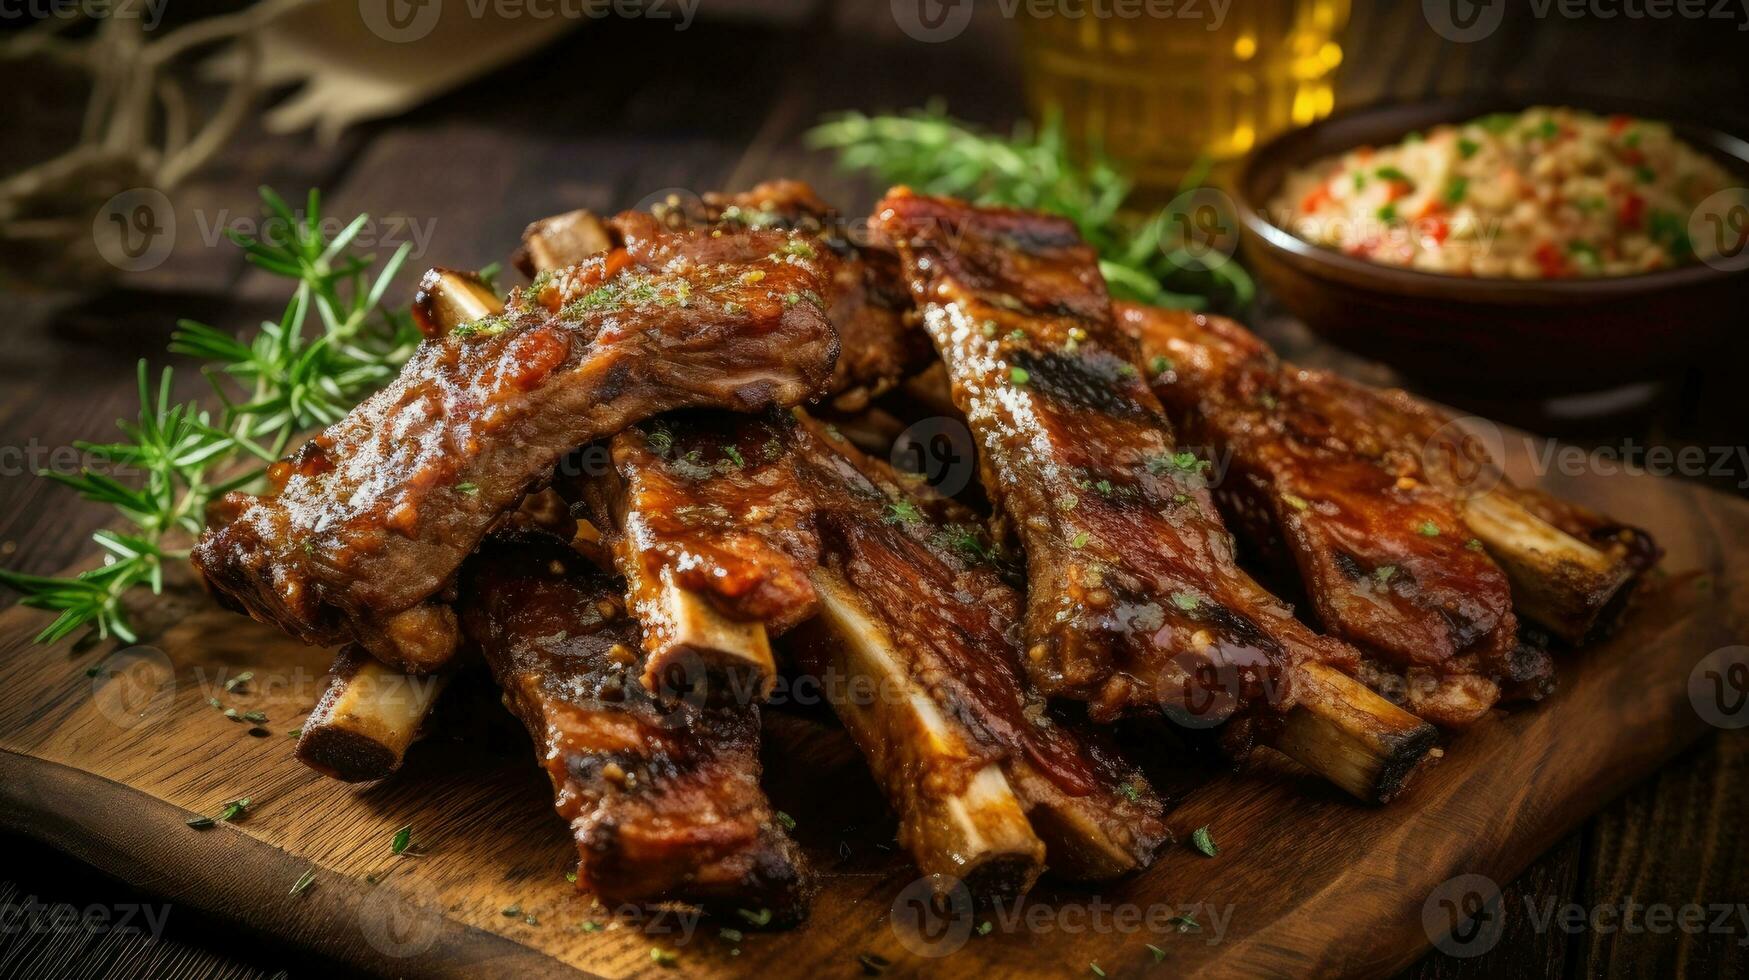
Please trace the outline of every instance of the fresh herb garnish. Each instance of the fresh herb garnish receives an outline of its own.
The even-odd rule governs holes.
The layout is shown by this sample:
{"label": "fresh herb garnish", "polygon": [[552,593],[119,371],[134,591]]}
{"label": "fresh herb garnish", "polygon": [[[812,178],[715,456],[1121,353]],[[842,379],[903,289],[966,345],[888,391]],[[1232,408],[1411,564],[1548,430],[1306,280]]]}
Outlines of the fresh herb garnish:
{"label": "fresh herb garnish", "polygon": [[1191,839],[1193,846],[1202,854],[1211,858],[1217,856],[1219,850],[1210,833],[1209,827],[1206,825],[1193,831]]}
{"label": "fresh herb garnish", "polygon": [[[1038,129],[1023,125],[1006,137],[981,132],[948,116],[940,104],[898,115],[843,114],[830,117],[807,134],[812,145],[836,150],[842,167],[871,171],[884,185],[905,184],[925,193],[954,195],[981,204],[1000,204],[1052,212],[1074,221],[1082,238],[1098,251],[1101,269],[1114,296],[1170,307],[1240,309],[1250,304],[1254,283],[1237,262],[1203,263],[1175,239],[1185,216],[1166,209],[1138,214],[1132,206],[1133,181],[1112,161],[1101,153],[1081,154],[1070,146],[1059,115],[1049,115]],[[1187,176],[1178,190],[1187,191],[1202,184],[1210,166],[1205,163]]]}
{"label": "fresh herb garnish", "polygon": [[1020,367],[1012,367],[1010,373],[1010,379],[1013,384],[1022,386],[1027,385],[1030,381],[1030,373],[1027,369]]}
{"label": "fresh herb garnish", "polygon": [[1430,520],[1421,523],[1417,529],[1417,533],[1423,536],[1430,537],[1439,536],[1441,531],[1437,524]]}
{"label": "fresh herb garnish", "polygon": [[304,872],[297,880],[287,894],[291,896],[296,896],[307,890],[314,881],[315,876],[313,867]]}
{"label": "fresh herb garnish", "polygon": [[890,502],[886,508],[888,521],[893,522],[911,524],[920,523],[924,520],[923,516],[913,503],[907,501]]}
{"label": "fresh herb garnish", "polygon": [[1169,919],[1167,923],[1175,925],[1180,933],[1201,932],[1201,927],[1193,915],[1183,914]]}
{"label": "fresh herb garnish", "polygon": [[1466,138],[1459,138],[1456,144],[1461,158],[1467,160],[1473,157],[1480,148],[1480,144],[1473,140]]}
{"label": "fresh herb garnish", "polygon": [[[199,534],[208,502],[227,490],[258,488],[265,467],[278,459],[296,433],[338,420],[361,398],[391,378],[421,340],[409,314],[385,307],[382,298],[414,246],[407,242],[371,276],[373,256],[357,253],[352,244],[371,219],[361,214],[331,239],[324,234],[318,193],[311,191],[301,219],[273,190],[261,188],[267,218],[260,238],[229,232],[249,263],[297,284],[284,312],[247,341],[195,321],[180,320],[169,350],[198,358],[219,402],[216,414],[195,403],[174,403],[171,370],[164,369],[154,392],[147,362],[138,365],[139,409],[135,421],[119,423],[122,441],[75,444],[95,462],[76,474],[44,473],[93,501],[113,506],[131,528],[101,531],[92,536],[104,554],[101,565],[69,578],[0,573],[0,582],[23,593],[22,604],[60,613],[36,638],[50,644],[86,627],[98,638],[138,641],[124,608],[124,597],[138,586],[161,592],[165,565],[187,560],[186,539]],[[135,476],[127,482],[109,474],[119,468]]]}
{"label": "fresh herb garnish", "polygon": [[795,831],[797,824],[793,817],[781,810],[775,812],[775,818],[782,827],[787,831]]}
{"label": "fresh herb garnish", "polygon": [[1467,196],[1468,178],[1461,176],[1454,176],[1449,181],[1444,193],[1444,199],[1447,204],[1455,206],[1463,202]]}
{"label": "fresh herb garnish", "polygon": [[1166,955],[1165,951],[1161,948],[1152,944],[1144,944],[1147,949],[1153,954],[1154,961],[1157,965],[1165,959]]}
{"label": "fresh herb garnish", "polygon": [[391,840],[391,852],[395,855],[401,855],[407,852],[411,843],[411,825],[409,824],[396,831]]}
{"label": "fresh herb garnish", "polygon": [[760,928],[769,924],[772,918],[772,911],[767,908],[762,908],[755,912],[742,908],[736,910],[737,914],[750,924]]}
{"label": "fresh herb garnish", "polygon": [[677,960],[677,953],[656,947],[651,947],[649,951],[650,959],[659,966],[668,967],[674,965]]}

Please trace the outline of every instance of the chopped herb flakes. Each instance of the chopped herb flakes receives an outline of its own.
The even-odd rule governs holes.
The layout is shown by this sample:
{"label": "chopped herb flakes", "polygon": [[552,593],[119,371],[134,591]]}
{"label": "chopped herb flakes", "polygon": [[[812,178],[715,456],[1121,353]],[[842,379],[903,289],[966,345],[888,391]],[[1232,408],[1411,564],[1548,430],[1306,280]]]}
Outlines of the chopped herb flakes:
{"label": "chopped herb flakes", "polygon": [[1131,802],[1139,802],[1140,798],[1140,791],[1134,783],[1130,782],[1125,782],[1118,787],[1118,792]]}
{"label": "chopped herb flakes", "polygon": [[391,840],[391,853],[397,855],[401,855],[407,852],[411,842],[411,825],[409,824],[396,831]]}
{"label": "chopped herb flakes", "polygon": [[661,949],[657,947],[652,947],[649,952],[650,958],[654,963],[664,967],[669,967],[675,964],[677,960],[677,954],[673,951]]}
{"label": "chopped herb flakes", "polygon": [[1421,523],[1417,529],[1417,533],[1423,536],[1430,537],[1439,536],[1441,532],[1437,524],[1429,520]]}
{"label": "chopped herb flakes", "polygon": [[1196,595],[1185,592],[1173,592],[1170,598],[1176,607],[1185,612],[1194,612],[1200,607],[1200,600]]}
{"label": "chopped herb flakes", "polygon": [[1384,585],[1390,582],[1397,570],[1395,566],[1391,565],[1384,565],[1377,568],[1373,571],[1373,578],[1380,585]]}
{"label": "chopped herb flakes", "polygon": [[787,831],[795,831],[797,824],[793,817],[781,810],[775,812],[775,817],[779,824]]}
{"label": "chopped herb flakes", "polygon": [[1213,840],[1207,825],[1194,830],[1191,840],[1194,847],[1204,855],[1211,858],[1217,856],[1219,849]]}
{"label": "chopped herb flakes", "polygon": [[724,445],[722,448],[723,453],[732,464],[738,468],[746,466],[745,459],[739,451],[734,445]]}
{"label": "chopped herb flakes", "polygon": [[725,927],[721,927],[718,934],[720,938],[727,942],[734,943],[741,943],[744,939],[744,935],[742,931],[736,929]]}
{"label": "chopped herb flakes", "polygon": [[513,918],[521,916],[522,912],[520,905],[512,905],[504,907],[500,912],[504,917]]}
{"label": "chopped herb flakes", "polygon": [[1163,961],[1166,955],[1165,951],[1159,947],[1152,944],[1145,944],[1145,947],[1153,953],[1154,962],[1157,964]]}
{"label": "chopped herb flakes", "polygon": [[1090,539],[1088,532],[1083,531],[1077,533],[1071,541],[1071,547],[1078,549],[1084,547]]}
{"label": "chopped herb flakes", "polygon": [[470,482],[457,483],[454,488],[456,492],[466,495],[471,496],[477,495],[480,488],[476,483]]}
{"label": "chopped herb flakes", "polygon": [[1186,914],[1173,917],[1168,920],[1169,924],[1175,925],[1180,933],[1197,933],[1201,932],[1201,927],[1193,915]]}
{"label": "chopped herb flakes", "polygon": [[218,822],[232,822],[238,817],[245,814],[251,803],[250,798],[237,798],[224,804],[216,817],[197,817],[187,821],[188,826],[199,829],[203,829],[214,826]]}
{"label": "chopped herb flakes", "polygon": [[1174,362],[1169,358],[1163,355],[1156,355],[1150,359],[1149,367],[1152,373],[1157,376],[1162,375],[1174,369]]}
{"label": "chopped herb flakes", "polygon": [[254,676],[252,671],[244,671],[235,677],[226,681],[224,685],[224,690],[228,693],[234,693],[253,679]]}
{"label": "chopped herb flakes", "polygon": [[1088,965],[1092,974],[1098,977],[1105,977],[1106,974],[1097,962],[1092,962]]}
{"label": "chopped herb flakes", "polygon": [[914,524],[923,522],[924,518],[915,505],[908,501],[898,501],[889,503],[886,508],[888,521],[897,523]]}
{"label": "chopped herb flakes", "polygon": [[767,908],[761,908],[756,913],[745,909],[736,909],[737,914],[750,924],[760,928],[770,924],[772,917],[772,911]]}
{"label": "chopped herb flakes", "polygon": [[1030,373],[1027,369],[1019,367],[1012,367],[1010,373],[1010,379],[1013,384],[1024,386],[1030,382]]}
{"label": "chopped herb flakes", "polygon": [[301,874],[288,893],[291,896],[296,896],[307,890],[313,883],[315,876],[313,867]]}
{"label": "chopped herb flakes", "polygon": [[508,329],[510,322],[506,317],[501,315],[486,317],[457,326],[451,331],[452,336],[459,338],[468,338],[476,336],[494,336],[503,332]]}
{"label": "chopped herb flakes", "polygon": [[1281,496],[1282,500],[1295,510],[1303,511],[1308,509],[1310,505],[1305,499],[1296,495],[1289,493],[1283,493]]}

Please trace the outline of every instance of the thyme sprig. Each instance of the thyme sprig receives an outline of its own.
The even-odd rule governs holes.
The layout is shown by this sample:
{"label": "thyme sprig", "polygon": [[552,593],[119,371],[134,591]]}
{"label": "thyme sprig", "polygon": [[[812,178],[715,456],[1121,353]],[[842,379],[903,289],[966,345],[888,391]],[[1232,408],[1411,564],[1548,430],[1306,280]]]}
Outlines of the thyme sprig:
{"label": "thyme sprig", "polygon": [[[1100,267],[1114,296],[1163,306],[1238,310],[1249,304],[1255,292],[1250,276],[1234,261],[1206,267],[1173,241],[1174,216],[1169,210],[1137,211],[1130,202],[1133,185],[1128,175],[1103,153],[1073,154],[1058,117],[1050,116],[1036,129],[1022,123],[1007,137],[985,133],[950,117],[939,103],[901,114],[871,116],[853,112],[831,116],[807,134],[813,146],[835,150],[844,168],[870,171],[887,184],[907,184],[920,192],[961,197],[982,204],[997,204],[1047,211],[1074,221],[1081,235],[1101,255]],[[1206,167],[1187,176],[1179,191],[1192,189],[1207,177]]]}
{"label": "thyme sprig", "polygon": [[301,218],[274,190],[261,188],[265,217],[259,237],[227,232],[251,264],[297,284],[281,318],[264,322],[249,341],[193,320],[180,320],[169,351],[198,358],[219,403],[216,414],[197,404],[172,401],[172,369],[163,368],[154,394],[147,361],[138,363],[139,409],[135,421],[119,420],[120,442],[74,444],[89,460],[78,473],[44,472],[89,500],[113,507],[129,528],[99,531],[92,537],[102,551],[101,565],[70,577],[35,576],[0,570],[0,582],[22,593],[23,604],[60,613],[35,639],[50,644],[88,626],[91,637],[138,641],[125,609],[125,597],[138,586],[161,593],[165,566],[188,557],[187,541],[200,532],[207,503],[225,492],[255,484],[298,432],[337,420],[362,397],[392,377],[418,344],[419,334],[408,313],[383,307],[382,298],[413,247],[405,243],[373,274],[373,255],[358,253],[353,243],[371,219],[361,214],[328,239],[316,190],[310,192]]}

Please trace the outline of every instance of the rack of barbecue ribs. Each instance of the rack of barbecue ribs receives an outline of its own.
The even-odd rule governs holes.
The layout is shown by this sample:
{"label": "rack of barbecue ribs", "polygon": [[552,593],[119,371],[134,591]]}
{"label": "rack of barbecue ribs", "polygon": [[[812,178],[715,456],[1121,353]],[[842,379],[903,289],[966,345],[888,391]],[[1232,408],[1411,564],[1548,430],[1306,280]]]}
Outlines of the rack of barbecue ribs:
{"label": "rack of barbecue ribs", "polygon": [[624,613],[621,586],[577,554],[566,541],[537,530],[496,531],[464,566],[458,603],[463,630],[485,658],[510,708],[527,728],[554,788],[559,814],[572,827],[579,854],[578,883],[605,902],[630,904],[674,897],[724,909],[770,910],[777,925],[803,919],[812,885],[798,849],[779,823],[759,784],[759,707],[752,703],[703,706],[685,700],[663,703],[643,688],[636,665],[639,625]]}
{"label": "rack of barbecue ribs", "polygon": [[270,470],[271,492],[262,496],[231,494],[219,501],[192,558],[210,587],[225,602],[312,644],[354,640],[388,664],[421,673],[443,666],[457,646],[455,616],[439,595],[491,524],[549,474],[558,459],[578,446],[662,411],[703,406],[740,411],[795,404],[819,393],[834,365],[838,343],[819,300],[832,272],[797,235],[775,230],[747,230],[731,235],[666,230],[648,214],[628,213],[612,222],[624,245],[565,269],[552,284],[504,312],[426,339],[394,381]]}
{"label": "rack of barbecue ribs", "polygon": [[1372,655],[1361,675],[1421,716],[1451,727],[1472,723],[1501,698],[1535,699],[1552,683],[1552,663],[1545,652],[1521,640],[1514,606],[1558,636],[1576,642],[1606,625],[1633,581],[1656,560],[1657,550],[1646,534],[1507,483],[1482,447],[1445,416],[1399,392],[1376,391],[1332,375],[1283,364],[1258,338],[1224,318],[1119,303],[1118,321],[1139,340],[1149,382],[1191,440],[1230,461],[1218,495],[1223,510],[1262,561],[1300,579],[1321,625]]}
{"label": "rack of barbecue ribs", "polygon": [[1219,720],[1225,746],[1239,756],[1255,742],[1271,742],[1365,799],[1389,799],[1433,747],[1432,728],[1344,676],[1360,667],[1355,649],[1309,629],[1238,566],[1232,542],[1210,498],[1206,461],[1177,446],[1164,410],[1140,375],[1134,340],[1117,327],[1093,252],[1064,219],[911,194],[899,188],[876,207],[876,229],[900,254],[924,323],[946,368],[953,396],[977,443],[985,489],[998,506],[1000,524],[1026,554],[1025,663],[1034,683],[1048,695],[1085,701],[1094,720],[1108,721],[1128,714],[1159,714],[1200,727]]}
{"label": "rack of barbecue ribs", "polygon": [[978,897],[1008,897],[1028,888],[1045,864],[1070,877],[1108,878],[1147,864],[1164,835],[1159,806],[1145,780],[1108,747],[1054,714],[1026,685],[1013,635],[1021,599],[988,562],[989,546],[975,517],[945,499],[917,495],[894,473],[810,420],[779,414],[760,419],[674,416],[630,428],[612,441],[612,470],[584,481],[576,491],[611,544],[618,565],[649,577],[652,567],[667,569],[733,620],[762,622],[774,635],[791,631],[797,666],[820,684],[900,816],[900,839],[923,870],[941,882],[961,881]]}
{"label": "rack of barbecue ribs", "polygon": [[[1412,399],[1287,366],[1231,321],[1111,303],[1091,251],[1062,219],[892,191],[869,221],[869,239],[799,183],[784,181],[604,220],[581,210],[531,224],[516,261],[533,280],[503,300],[476,276],[437,268],[423,279],[413,315],[428,338],[395,381],[271,469],[267,495],[224,497],[193,559],[219,599],[309,642],[345,644],[297,746],[300,760],[344,780],[388,777],[421,730],[459,649],[483,658],[531,736],[579,847],[579,883],[609,900],[770,909],[779,925],[805,916],[811,879],[759,786],[758,730],[779,670],[820,686],[899,818],[901,843],[940,889],[957,880],[985,899],[1022,894],[1042,872],[1099,880],[1146,867],[1168,837],[1159,798],[1118,747],[1111,721],[1140,714],[1207,731],[1236,757],[1265,744],[1369,803],[1391,800],[1437,755],[1438,725],[1455,731],[1502,701],[1533,699],[1548,687],[1552,662],[1531,635],[1576,645],[1608,628],[1659,551],[1641,531],[1500,479],[1494,463],[1443,414]],[[975,439],[983,499],[953,500],[879,460],[898,430],[882,408],[907,399],[963,416]],[[1249,562],[1305,604],[1321,635],[1250,575]],[[1195,446],[1213,448],[1231,469],[1217,475]]]}

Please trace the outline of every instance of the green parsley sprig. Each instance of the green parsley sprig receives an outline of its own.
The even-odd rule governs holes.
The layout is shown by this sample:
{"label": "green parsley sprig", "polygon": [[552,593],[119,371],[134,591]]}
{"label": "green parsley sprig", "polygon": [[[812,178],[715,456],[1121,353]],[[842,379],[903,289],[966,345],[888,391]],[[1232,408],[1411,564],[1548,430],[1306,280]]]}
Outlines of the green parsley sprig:
{"label": "green parsley sprig", "polygon": [[[835,150],[843,168],[870,171],[887,184],[905,184],[920,192],[961,197],[979,204],[996,204],[1047,211],[1073,220],[1082,236],[1101,255],[1100,267],[1114,296],[1163,306],[1237,311],[1251,303],[1255,288],[1247,272],[1233,261],[1206,268],[1173,242],[1174,215],[1167,209],[1141,213],[1128,206],[1134,186],[1127,174],[1104,154],[1093,152],[1080,159],[1072,152],[1058,117],[1052,116],[1036,129],[1022,123],[1007,138],[982,132],[948,116],[942,104],[900,114],[868,116],[854,111],[830,117],[807,133],[810,145]],[[1206,167],[1187,176],[1179,190],[1190,190],[1206,179]]]}
{"label": "green parsley sprig", "polygon": [[56,642],[87,626],[96,638],[138,641],[123,604],[128,593],[142,585],[159,594],[166,565],[188,558],[187,542],[200,532],[207,503],[229,490],[252,486],[298,432],[336,421],[360,399],[393,376],[421,339],[408,313],[383,307],[382,298],[413,247],[405,243],[373,274],[374,255],[359,254],[352,244],[371,219],[361,214],[330,239],[324,231],[318,192],[311,190],[300,218],[275,191],[261,188],[265,217],[259,237],[227,232],[251,264],[297,284],[281,318],[265,322],[249,341],[195,321],[180,321],[169,350],[198,358],[218,400],[218,411],[172,400],[172,370],[164,367],[154,394],[147,362],[138,364],[139,410],[135,421],[119,420],[120,442],[74,444],[91,461],[76,474],[45,472],[92,501],[113,507],[129,528],[98,531],[93,538],[103,552],[101,565],[70,577],[33,576],[0,570],[0,582],[22,593],[22,604],[60,613],[36,638],[39,643]]}

